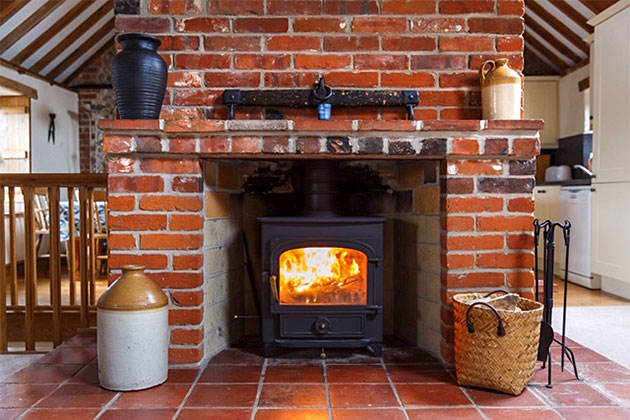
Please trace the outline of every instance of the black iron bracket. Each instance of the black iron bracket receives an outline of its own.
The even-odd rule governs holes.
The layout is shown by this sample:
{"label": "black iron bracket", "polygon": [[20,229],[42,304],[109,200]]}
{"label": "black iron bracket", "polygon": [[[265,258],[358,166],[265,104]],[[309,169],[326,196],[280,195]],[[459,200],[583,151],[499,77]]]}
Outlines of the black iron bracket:
{"label": "black iron bracket", "polygon": [[[326,86],[322,77],[314,89],[247,90],[235,89],[226,89],[223,93],[223,104],[229,107],[229,119],[235,119],[237,106],[251,106],[302,107],[316,107],[322,103],[329,103],[333,107],[404,107],[410,120],[414,119],[414,107],[419,104],[419,92],[414,90],[393,91],[387,90],[358,90],[344,89],[336,90]],[[322,94],[325,90],[326,94]]]}

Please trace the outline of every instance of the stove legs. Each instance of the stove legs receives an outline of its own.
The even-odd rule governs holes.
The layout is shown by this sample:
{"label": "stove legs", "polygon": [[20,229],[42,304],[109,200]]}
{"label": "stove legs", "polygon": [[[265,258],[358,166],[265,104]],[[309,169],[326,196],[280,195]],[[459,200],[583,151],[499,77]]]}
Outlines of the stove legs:
{"label": "stove legs", "polygon": [[381,357],[382,355],[382,343],[373,343],[369,345],[368,344],[367,348],[372,354],[373,356],[377,357]]}
{"label": "stove legs", "polygon": [[274,357],[276,350],[276,345],[273,343],[264,343],[264,357],[267,358]]}

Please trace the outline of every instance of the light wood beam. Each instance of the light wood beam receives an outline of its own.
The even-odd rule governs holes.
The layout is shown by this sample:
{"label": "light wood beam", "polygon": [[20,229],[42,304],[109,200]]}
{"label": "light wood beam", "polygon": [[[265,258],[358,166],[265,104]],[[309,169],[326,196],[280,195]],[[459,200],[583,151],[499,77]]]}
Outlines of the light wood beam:
{"label": "light wood beam", "polygon": [[40,48],[48,41],[56,35],[89,7],[93,4],[93,2],[84,0],[78,2],[75,6],[37,38],[15,56],[11,61],[17,64],[21,64],[23,62]]}
{"label": "light wood beam", "polygon": [[113,14],[113,3],[108,1],[91,15],[80,25],[66,37],[55,47],[30,68],[31,71],[38,73],[52,62],[56,58],[60,55],[80,37],[90,30],[100,19],[109,14]]}
{"label": "light wood beam", "polygon": [[0,58],[0,65],[14,70],[21,74],[25,74],[31,77],[33,77],[46,82],[50,84],[67,90],[72,91],[72,89],[70,89],[66,86],[49,79],[41,75],[23,67],[15,64],[9,61]]}
{"label": "light wood beam", "polygon": [[529,9],[537,15],[541,19],[551,26],[559,33],[586,54],[589,52],[589,46],[575,33],[538,3],[534,1],[526,2],[526,8]]}
{"label": "light wood beam", "polygon": [[37,90],[32,88],[28,86],[13,80],[2,76],[0,76],[0,85],[6,88],[19,92],[28,97],[32,99],[38,99],[38,94]]}
{"label": "light wood beam", "polygon": [[8,34],[0,41],[0,55],[6,51],[43,20],[47,17],[58,7],[63,3],[61,0],[49,0],[38,9]]}
{"label": "light wood beam", "polygon": [[107,36],[114,28],[114,19],[113,17],[109,20],[82,44],[65,59],[46,75],[48,77],[55,80],[59,75],[63,73],[83,55],[96,44]]}
{"label": "light wood beam", "polygon": [[28,4],[30,0],[0,0],[0,26],[2,25]]}
{"label": "light wood beam", "polygon": [[558,9],[572,20],[588,33],[592,33],[594,28],[586,23],[588,19],[584,16],[577,10],[570,5],[566,0],[550,0],[553,6]]}
{"label": "light wood beam", "polygon": [[525,17],[525,24],[534,32],[539,35],[549,43],[552,47],[575,63],[582,59],[562,42],[541,25],[537,22],[526,12]]}

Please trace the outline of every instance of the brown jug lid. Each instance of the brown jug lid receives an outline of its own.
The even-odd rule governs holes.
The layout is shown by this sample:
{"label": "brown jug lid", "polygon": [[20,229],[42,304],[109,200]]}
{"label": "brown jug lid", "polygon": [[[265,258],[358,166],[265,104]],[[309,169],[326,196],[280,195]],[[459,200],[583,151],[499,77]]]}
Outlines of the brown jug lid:
{"label": "brown jug lid", "polygon": [[111,285],[107,289],[98,300],[97,307],[101,309],[116,311],[138,311],[162,308],[168,305],[168,299],[166,295],[159,286],[144,274],[145,267],[140,265],[127,265],[122,267],[123,272],[121,277]]}

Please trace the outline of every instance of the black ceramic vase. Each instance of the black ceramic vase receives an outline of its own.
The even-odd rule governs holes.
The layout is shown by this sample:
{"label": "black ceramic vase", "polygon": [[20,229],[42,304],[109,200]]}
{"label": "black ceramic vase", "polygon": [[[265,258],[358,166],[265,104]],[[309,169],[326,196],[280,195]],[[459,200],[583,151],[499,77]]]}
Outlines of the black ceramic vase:
{"label": "black ceramic vase", "polygon": [[121,119],[158,119],[164,98],[168,72],[167,65],[157,52],[157,48],[161,45],[161,41],[153,36],[142,34],[128,33],[117,36],[122,46],[122,50],[114,58],[112,64],[112,82],[115,92],[119,111]]}

